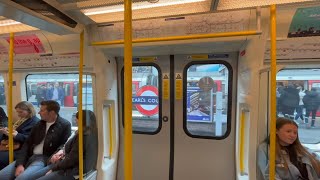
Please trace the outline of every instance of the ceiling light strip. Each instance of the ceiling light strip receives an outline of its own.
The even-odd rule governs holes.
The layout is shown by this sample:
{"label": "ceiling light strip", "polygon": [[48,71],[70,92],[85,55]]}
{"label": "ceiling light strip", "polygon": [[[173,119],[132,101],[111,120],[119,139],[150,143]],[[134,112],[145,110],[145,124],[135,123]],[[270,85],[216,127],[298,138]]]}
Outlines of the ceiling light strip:
{"label": "ceiling light strip", "polygon": [[[170,6],[175,5],[192,3],[199,2],[208,1],[206,0],[163,0],[156,3],[143,2],[137,3],[133,3],[132,10],[136,10],[143,9],[159,7]],[[93,15],[104,14],[109,13],[120,12],[124,11],[123,5],[116,5],[114,6],[107,6],[98,8],[94,8],[82,10],[83,13],[88,16]]]}
{"label": "ceiling light strip", "polygon": [[0,22],[0,27],[4,26],[8,26],[13,25],[22,24],[20,22],[12,20],[3,20],[1,21]]}

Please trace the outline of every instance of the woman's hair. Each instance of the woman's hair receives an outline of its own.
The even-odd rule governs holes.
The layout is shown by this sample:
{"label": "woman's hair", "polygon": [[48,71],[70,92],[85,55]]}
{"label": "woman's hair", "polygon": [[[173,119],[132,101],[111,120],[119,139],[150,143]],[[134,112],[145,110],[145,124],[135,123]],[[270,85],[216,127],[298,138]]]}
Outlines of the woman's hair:
{"label": "woman's hair", "polygon": [[[83,115],[82,123],[84,131],[92,131],[96,130],[97,126],[96,128],[96,119],[95,115],[92,111],[88,110],[82,110],[82,117]],[[79,112],[76,113],[76,117],[78,120],[79,116]]]}
{"label": "woman's hair", "polygon": [[0,127],[6,127],[7,125],[8,118],[5,112],[1,106],[0,109]]}
{"label": "woman's hair", "polygon": [[7,118],[7,116],[5,112],[1,106],[0,108],[0,122],[2,120],[6,120]]}
{"label": "woman's hair", "polygon": [[29,112],[28,118],[32,117],[36,115],[36,112],[33,105],[29,102],[25,101],[22,101],[18,103],[15,107],[15,109],[20,108],[18,109],[24,110]]}
{"label": "woman's hair", "polygon": [[[310,161],[318,176],[320,176],[320,163],[315,157],[315,156],[310,153],[304,148],[300,142],[298,134],[297,133],[297,137],[295,141],[290,145],[291,149],[295,151],[294,154],[298,154],[303,155],[308,157]],[[297,127],[298,129],[298,125],[292,120],[285,118],[281,117],[277,119],[276,126],[276,130],[277,130],[281,129],[284,125],[289,124],[291,124]],[[280,145],[278,136],[276,136],[276,156],[281,159],[283,159],[285,163],[285,166],[288,170],[288,165],[283,156],[281,152],[281,145]]]}

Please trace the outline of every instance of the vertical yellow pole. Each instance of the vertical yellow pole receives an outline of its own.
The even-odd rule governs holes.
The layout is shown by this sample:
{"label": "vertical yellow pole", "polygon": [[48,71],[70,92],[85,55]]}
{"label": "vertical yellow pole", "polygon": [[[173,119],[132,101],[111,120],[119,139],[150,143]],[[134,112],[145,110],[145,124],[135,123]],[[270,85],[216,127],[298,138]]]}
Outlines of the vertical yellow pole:
{"label": "vertical yellow pole", "polygon": [[79,145],[79,179],[82,180],[83,180],[83,125],[82,120],[83,122],[82,103],[82,93],[83,81],[82,83],[83,77],[83,66],[84,48],[84,31],[82,31],[80,35],[80,53],[79,72],[79,79],[78,104],[78,113],[79,111],[78,118],[78,127]]}
{"label": "vertical yellow pole", "polygon": [[125,121],[124,125],[125,129],[124,150],[124,158],[125,162],[124,169],[124,174],[125,180],[132,180],[132,0],[125,0],[124,3],[125,14],[124,17],[124,117]]}
{"label": "vertical yellow pole", "polygon": [[9,138],[9,161],[10,163],[13,162],[14,158],[13,151],[13,134],[12,136],[13,130],[13,120],[12,111],[13,113],[12,104],[13,104],[12,99],[13,95],[12,97],[13,75],[13,60],[14,42],[14,33],[10,33],[10,40],[9,59],[9,65],[8,70],[9,70],[8,74],[9,78],[8,85],[9,90],[8,93],[9,96],[8,101],[9,99],[8,106],[8,120]]}
{"label": "vertical yellow pole", "polygon": [[276,144],[276,72],[276,21],[276,5],[271,5],[270,10],[270,21],[271,51],[271,103],[271,111],[270,118],[271,116],[270,131],[270,153],[269,166],[269,170],[270,180],[274,180],[275,178],[275,172]]}

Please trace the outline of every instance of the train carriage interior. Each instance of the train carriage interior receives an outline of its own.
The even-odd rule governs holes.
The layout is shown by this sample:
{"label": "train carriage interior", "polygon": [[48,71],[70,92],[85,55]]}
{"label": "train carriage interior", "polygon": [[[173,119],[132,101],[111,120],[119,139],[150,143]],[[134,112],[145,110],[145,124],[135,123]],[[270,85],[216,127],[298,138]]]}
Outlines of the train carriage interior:
{"label": "train carriage interior", "polygon": [[[87,158],[97,157],[96,167],[78,179],[117,180],[197,180],[217,179],[222,180],[264,180],[264,172],[258,165],[262,163],[269,164],[269,160],[258,162],[258,146],[267,139],[272,132],[276,118],[283,117],[292,121],[298,126],[298,137],[303,146],[320,160],[320,0],[274,0],[270,1],[230,0],[26,0],[0,0],[0,105],[7,114],[13,109],[13,123],[19,118],[13,108],[19,101],[29,101],[39,111],[41,101],[53,99],[47,93],[57,87],[62,95],[58,99],[61,109],[59,114],[71,123],[73,132],[77,130],[76,114],[80,106],[95,113],[98,142],[96,146],[97,154],[88,154]],[[131,127],[133,133],[128,134],[126,123]],[[126,9],[132,7],[132,17]],[[132,72],[129,77],[125,70]],[[8,102],[12,102],[11,109]]]}

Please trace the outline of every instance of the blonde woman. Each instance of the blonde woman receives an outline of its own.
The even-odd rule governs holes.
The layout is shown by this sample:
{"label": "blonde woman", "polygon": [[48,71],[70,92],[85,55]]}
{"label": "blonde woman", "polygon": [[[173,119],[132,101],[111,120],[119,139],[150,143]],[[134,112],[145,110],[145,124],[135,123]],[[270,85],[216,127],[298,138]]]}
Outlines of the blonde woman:
{"label": "blonde woman", "polygon": [[[314,154],[310,153],[307,149],[302,146],[299,140],[298,135],[298,125],[293,121],[289,119],[283,118],[277,118],[276,129],[276,175],[275,180],[320,180],[320,163],[318,157]],[[269,155],[268,151],[269,147],[268,139],[259,146],[258,155],[258,164],[261,171],[265,179],[269,179],[269,165],[268,160]]]}
{"label": "blonde woman", "polygon": [[[15,107],[15,109],[19,118],[13,125],[13,132],[14,146],[15,152],[20,149],[30,133],[32,128],[39,120],[36,116],[36,112],[32,104],[26,101],[23,101],[18,103]],[[0,170],[7,166],[9,163],[8,158],[9,160],[9,155],[7,146],[6,145],[8,141],[8,128],[0,128],[0,132],[4,134],[1,140],[2,147],[6,147],[7,148],[2,148],[0,152]]]}

